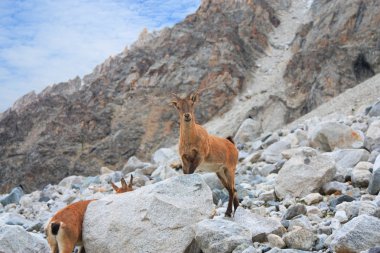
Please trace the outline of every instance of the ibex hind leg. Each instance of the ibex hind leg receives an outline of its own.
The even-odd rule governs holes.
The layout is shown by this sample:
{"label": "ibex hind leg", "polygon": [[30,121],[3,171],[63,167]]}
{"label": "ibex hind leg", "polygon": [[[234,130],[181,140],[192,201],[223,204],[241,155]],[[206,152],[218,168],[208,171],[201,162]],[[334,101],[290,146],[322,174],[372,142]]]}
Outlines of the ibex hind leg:
{"label": "ibex hind leg", "polygon": [[227,209],[225,213],[226,218],[227,217],[231,217],[232,211],[232,204],[234,196],[234,191],[233,193],[234,187],[230,187],[228,180],[226,176],[225,170],[224,170],[216,173],[218,177],[222,183],[225,188],[226,188],[229,193],[229,200]]}
{"label": "ibex hind leg", "polygon": [[239,201],[236,189],[234,187],[234,196],[233,200],[234,206],[234,212],[235,214],[237,207],[238,209],[239,203],[240,205]]}

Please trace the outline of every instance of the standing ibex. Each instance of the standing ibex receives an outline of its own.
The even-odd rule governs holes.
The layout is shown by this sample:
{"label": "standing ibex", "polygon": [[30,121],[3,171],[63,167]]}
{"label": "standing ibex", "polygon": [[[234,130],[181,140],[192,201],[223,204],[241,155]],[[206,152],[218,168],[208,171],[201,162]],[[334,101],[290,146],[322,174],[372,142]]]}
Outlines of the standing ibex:
{"label": "standing ibex", "polygon": [[[46,234],[48,243],[51,249],[51,253],[72,253],[76,245],[81,247],[78,253],[84,253],[85,250],[82,244],[82,226],[85,213],[88,206],[91,202],[97,200],[95,199],[91,200],[79,201],[69,205],[58,211],[49,221],[45,229]],[[118,194],[119,193],[133,191],[132,187],[132,183],[133,177],[131,176],[130,184],[126,186],[124,178],[122,181],[122,187],[120,188],[116,186],[111,182],[110,182]]]}
{"label": "standing ibex", "polygon": [[172,103],[177,109],[179,113],[180,121],[179,154],[182,161],[183,171],[186,174],[192,174],[197,168],[201,171],[215,172],[222,183],[229,193],[229,200],[227,209],[225,215],[231,217],[232,211],[232,202],[234,205],[235,212],[239,204],[239,202],[235,188],[235,170],[238,160],[238,152],[231,137],[227,139],[208,134],[206,130],[195,122],[194,107],[195,104],[198,100],[198,92],[186,96],[186,98],[181,98],[174,94],[173,93],[174,99]]}

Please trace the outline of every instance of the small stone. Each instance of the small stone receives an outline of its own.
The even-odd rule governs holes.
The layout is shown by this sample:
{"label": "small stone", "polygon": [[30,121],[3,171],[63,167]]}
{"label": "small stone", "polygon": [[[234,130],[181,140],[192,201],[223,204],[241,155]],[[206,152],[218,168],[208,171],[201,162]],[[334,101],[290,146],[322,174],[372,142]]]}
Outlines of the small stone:
{"label": "small stone", "polygon": [[337,210],[334,216],[336,219],[340,221],[340,223],[344,223],[348,221],[348,218],[346,212],[342,210],[339,210],[338,212]]}
{"label": "small stone", "polygon": [[351,177],[353,186],[358,187],[368,187],[369,182],[371,177],[371,174],[370,170],[373,166],[373,164],[368,162],[359,162],[354,168],[352,171],[352,175]]}
{"label": "small stone", "polygon": [[280,236],[273,234],[269,234],[267,237],[268,242],[270,246],[270,247],[274,248],[275,247],[280,248],[284,248],[286,245],[282,238]]}
{"label": "small stone", "polygon": [[380,101],[371,106],[370,111],[369,109],[368,115],[371,117],[379,117],[380,115]]}
{"label": "small stone", "polygon": [[322,192],[326,195],[330,195],[335,193],[344,194],[346,191],[348,187],[346,183],[344,183],[336,181],[331,181],[333,182],[329,182],[323,185],[322,190]]}
{"label": "small stone", "polygon": [[330,209],[334,210],[336,206],[344,202],[351,202],[355,200],[356,199],[352,197],[347,195],[343,195],[331,200],[329,206],[330,204]]}
{"label": "small stone", "polygon": [[309,194],[302,199],[307,205],[310,205],[318,203],[323,200],[323,196],[321,194],[317,193],[311,193]]}
{"label": "small stone", "polygon": [[313,129],[310,135],[311,135],[310,141],[312,147],[320,148],[322,150],[327,151],[331,151],[337,148],[357,148],[363,145],[364,141],[364,135],[359,130],[355,130],[350,127],[346,125],[335,122],[323,122]]}
{"label": "small stone", "polygon": [[270,190],[272,191],[267,191],[260,194],[259,196],[259,200],[266,201],[264,202],[271,201],[275,201],[276,199],[274,192],[274,190]]}
{"label": "small stone", "polygon": [[378,155],[376,159],[375,163],[373,167],[373,172],[369,183],[368,190],[367,188],[369,194],[375,195],[379,193],[380,191],[380,155]]}
{"label": "small stone", "polygon": [[311,250],[317,238],[316,237],[314,233],[309,230],[299,227],[287,233],[283,236],[286,246],[293,249],[307,250]]}
{"label": "small stone", "polygon": [[289,221],[289,224],[288,231],[291,231],[298,227],[301,227],[307,229],[311,231],[313,229],[311,224],[307,216],[301,215],[300,215],[295,218]]}
{"label": "small stone", "polygon": [[297,204],[289,207],[283,217],[283,219],[289,220],[299,215],[305,215],[307,213],[307,209],[306,209],[305,205],[301,204]]}
{"label": "small stone", "polygon": [[0,200],[0,204],[3,204],[1,205],[6,206],[10,204],[18,204],[21,198],[24,194],[23,190],[21,186],[20,186],[13,188],[9,194],[4,197],[3,196]]}
{"label": "small stone", "polygon": [[232,252],[235,248],[244,243],[250,243],[252,238],[250,230],[231,221],[222,219],[216,220],[210,220],[206,219],[196,224],[195,231],[195,239],[201,250],[206,253],[223,253]]}

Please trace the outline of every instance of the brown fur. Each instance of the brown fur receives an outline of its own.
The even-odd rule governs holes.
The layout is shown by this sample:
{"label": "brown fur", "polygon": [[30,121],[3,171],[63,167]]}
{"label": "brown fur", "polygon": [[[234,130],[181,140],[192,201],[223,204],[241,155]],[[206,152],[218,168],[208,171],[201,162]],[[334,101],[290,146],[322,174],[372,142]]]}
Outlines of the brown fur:
{"label": "brown fur", "polygon": [[[69,205],[63,208],[56,213],[49,221],[45,229],[46,234],[48,243],[51,249],[51,253],[72,253],[76,245],[81,247],[78,253],[83,253],[85,252],[84,248],[82,244],[82,226],[85,213],[88,206],[91,202],[96,200],[84,200]],[[121,182],[123,186],[120,188],[113,184],[113,182],[110,182],[117,193],[121,193],[131,191],[133,191],[132,184],[133,177],[131,176],[130,184],[128,186],[123,178]]]}
{"label": "brown fur", "polygon": [[178,110],[180,118],[180,128],[179,151],[180,157],[182,161],[182,167],[185,174],[192,174],[197,168],[203,171],[215,172],[222,183],[229,193],[229,201],[227,210],[225,215],[230,217],[232,213],[232,205],[233,203],[235,212],[239,204],[235,188],[235,170],[238,160],[238,152],[231,137],[227,138],[222,138],[208,134],[204,128],[195,122],[194,110],[194,106],[198,99],[198,94],[192,94],[183,99],[175,95],[175,99],[171,102]]}

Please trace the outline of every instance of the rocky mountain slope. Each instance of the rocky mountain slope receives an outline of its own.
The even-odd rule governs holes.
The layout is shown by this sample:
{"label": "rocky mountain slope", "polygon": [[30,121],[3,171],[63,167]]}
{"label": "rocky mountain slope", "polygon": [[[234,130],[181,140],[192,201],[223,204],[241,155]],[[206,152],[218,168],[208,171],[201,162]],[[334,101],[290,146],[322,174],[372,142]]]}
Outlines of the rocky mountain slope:
{"label": "rocky mountain slope", "polygon": [[379,59],[377,14],[379,6],[376,1],[318,1],[309,8],[309,1],[297,0],[236,1],[226,0],[210,1],[204,0],[196,12],[174,27],[151,33],[143,31],[139,39],[133,46],[117,56],[111,57],[82,79],[78,78],[49,87],[39,94],[27,94],[0,116],[0,192],[7,192],[17,184],[24,184],[27,191],[40,188],[49,183],[55,183],[69,175],[95,175],[103,165],[120,171],[130,156],[135,155],[145,160],[159,147],[175,145],[178,134],[177,114],[168,105],[171,92],[184,93],[197,89],[202,89],[200,105],[196,113],[199,123],[205,123],[210,132],[226,135],[234,135],[244,120],[250,117],[254,124],[255,133],[251,138],[255,138],[264,132],[272,131],[308,112],[349,88],[378,73]]}
{"label": "rocky mountain slope", "polygon": [[[11,193],[0,197],[0,251],[6,253],[17,252],[34,253],[49,252],[43,233],[44,224],[58,210],[68,204],[84,199],[100,199],[89,205],[85,215],[83,235],[86,252],[92,253],[123,252],[250,253],[268,252],[272,253],[301,252],[378,252],[380,243],[380,121],[380,99],[376,102],[355,113],[328,115],[324,117],[311,117],[292,126],[279,129],[269,135],[265,134],[239,148],[239,163],[236,170],[236,187],[241,204],[232,218],[223,217],[228,201],[228,194],[214,173],[186,175],[171,165],[179,159],[176,150],[167,148],[158,149],[153,155],[150,162],[143,162],[135,157],[131,158],[122,171],[113,171],[103,167],[101,174],[93,177],[73,176],[65,178],[57,185],[48,185],[41,190],[25,195],[20,187],[14,188]],[[134,176],[134,191],[115,195],[108,181],[119,182],[122,176],[128,178]],[[252,135],[252,131],[240,131],[235,138]]]}
{"label": "rocky mountain slope", "polygon": [[204,122],[228,109],[229,103],[243,87],[248,73],[268,45],[266,34],[279,24],[272,7],[266,1],[203,1],[196,13],[189,16],[182,22],[174,26],[152,34],[143,31],[138,41],[128,49],[97,67],[92,74],[47,88],[40,94],[27,94],[1,116],[0,125],[0,192],[8,191],[14,185],[27,183],[29,190],[41,187],[51,182],[56,182],[66,176],[76,174],[88,175],[97,173],[100,167],[121,168],[132,154],[146,159],[156,149],[161,146],[175,143],[178,133],[177,114],[169,105],[171,93],[186,93],[192,90],[214,87],[202,93],[203,103],[197,113],[198,121]]}

